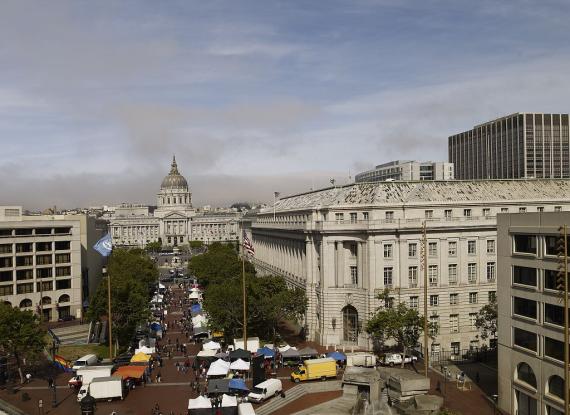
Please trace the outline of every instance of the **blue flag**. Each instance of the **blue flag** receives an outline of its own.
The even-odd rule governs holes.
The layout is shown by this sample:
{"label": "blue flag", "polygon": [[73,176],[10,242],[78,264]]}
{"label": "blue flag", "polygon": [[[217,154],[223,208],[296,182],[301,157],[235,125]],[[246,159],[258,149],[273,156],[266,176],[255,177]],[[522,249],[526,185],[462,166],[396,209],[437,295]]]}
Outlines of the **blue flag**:
{"label": "blue flag", "polygon": [[109,256],[112,251],[112,238],[110,234],[109,233],[103,237],[95,244],[93,248],[97,251],[103,256],[105,257]]}

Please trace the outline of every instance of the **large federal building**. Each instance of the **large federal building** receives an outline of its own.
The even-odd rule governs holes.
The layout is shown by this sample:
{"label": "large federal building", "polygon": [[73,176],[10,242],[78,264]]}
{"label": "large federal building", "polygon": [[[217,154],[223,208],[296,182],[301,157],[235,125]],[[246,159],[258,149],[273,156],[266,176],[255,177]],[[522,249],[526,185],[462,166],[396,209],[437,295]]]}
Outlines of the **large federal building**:
{"label": "large federal building", "polygon": [[355,182],[359,183],[364,182],[384,181],[388,180],[403,181],[432,180],[450,180],[454,179],[454,167],[452,163],[444,162],[433,162],[431,161],[423,162],[407,160],[396,160],[376,166],[374,169],[359,173],[355,177]]}
{"label": "large federal building", "polygon": [[569,114],[521,113],[517,113],[478,125],[467,131],[448,137],[449,161],[455,165],[455,179],[498,179],[521,178],[570,178],[570,153]]}
{"label": "large federal building", "polygon": [[509,212],[550,212],[570,210],[570,180],[489,180],[484,181],[434,181],[365,183],[325,189],[282,198],[277,202],[275,221],[272,209],[259,214],[251,226],[252,241],[255,248],[255,264],[262,273],[283,275],[288,283],[305,289],[308,299],[306,327],[309,338],[325,344],[371,346],[371,341],[364,329],[369,318],[381,304],[376,295],[388,288],[395,301],[401,301],[423,313],[422,227],[425,222],[427,228],[428,292],[428,319],[440,326],[429,346],[434,360],[444,350],[457,355],[463,350],[482,345],[475,323],[477,312],[497,294],[497,214]]}
{"label": "large federal building", "polygon": [[216,214],[206,214],[198,212],[192,205],[192,196],[187,181],[179,172],[175,158],[173,158],[170,172],[163,180],[157,196],[157,207],[141,205],[124,204],[116,208],[110,223],[111,233],[114,245],[122,246],[143,247],[150,242],[160,242],[164,245],[171,246],[187,244],[191,241],[201,241],[207,244],[218,241],[237,241],[239,237],[239,221],[240,215],[236,213]]}
{"label": "large federal building", "polygon": [[570,212],[555,213],[536,213],[500,215],[498,221],[498,275],[499,357],[498,384],[499,408],[508,413],[522,415],[564,415],[564,311],[557,285],[558,266],[560,262],[557,256],[557,241],[560,236],[559,227],[565,224],[570,226]]}
{"label": "large federal building", "polygon": [[103,259],[92,247],[107,231],[107,223],[86,215],[24,215],[20,206],[0,206],[0,300],[12,306],[35,311],[42,311],[44,321],[54,321],[68,316],[81,317],[83,308],[90,295],[94,293],[101,278]]}

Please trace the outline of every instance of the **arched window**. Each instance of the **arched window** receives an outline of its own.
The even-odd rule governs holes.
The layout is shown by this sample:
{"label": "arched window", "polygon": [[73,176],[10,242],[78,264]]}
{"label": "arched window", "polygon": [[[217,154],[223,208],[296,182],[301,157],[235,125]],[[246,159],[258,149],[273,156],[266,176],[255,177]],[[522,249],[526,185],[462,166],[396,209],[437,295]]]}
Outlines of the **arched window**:
{"label": "arched window", "polygon": [[70,296],[66,294],[64,294],[59,297],[58,303],[65,303],[70,301]]}
{"label": "arched window", "polygon": [[518,380],[526,383],[536,389],[537,385],[536,378],[534,373],[531,367],[527,363],[521,362],[517,367],[517,378]]}
{"label": "arched window", "polygon": [[28,299],[25,299],[20,302],[20,308],[23,308],[32,307],[32,300]]}
{"label": "arched window", "polygon": [[358,336],[358,313],[356,309],[351,305],[347,305],[342,309],[343,323],[343,340],[346,342],[357,342]]}
{"label": "arched window", "polygon": [[563,400],[564,398],[564,380],[560,376],[554,375],[549,378],[548,383],[548,388],[547,392],[552,395],[557,397]]}
{"label": "arched window", "polygon": [[42,304],[45,305],[51,304],[51,298],[48,296],[46,296],[42,298]]}

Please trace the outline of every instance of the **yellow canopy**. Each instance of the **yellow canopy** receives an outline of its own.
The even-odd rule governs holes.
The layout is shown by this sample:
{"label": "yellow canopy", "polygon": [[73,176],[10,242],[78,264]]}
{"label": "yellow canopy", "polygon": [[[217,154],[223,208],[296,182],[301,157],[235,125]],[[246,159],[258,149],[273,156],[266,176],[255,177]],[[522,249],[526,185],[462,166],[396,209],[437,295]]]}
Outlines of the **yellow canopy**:
{"label": "yellow canopy", "polygon": [[224,336],[224,335],[223,331],[216,331],[212,332],[212,337],[216,338],[220,338]]}
{"label": "yellow canopy", "polygon": [[133,362],[148,362],[150,359],[150,355],[148,355],[142,352],[139,352],[132,357],[130,361]]}

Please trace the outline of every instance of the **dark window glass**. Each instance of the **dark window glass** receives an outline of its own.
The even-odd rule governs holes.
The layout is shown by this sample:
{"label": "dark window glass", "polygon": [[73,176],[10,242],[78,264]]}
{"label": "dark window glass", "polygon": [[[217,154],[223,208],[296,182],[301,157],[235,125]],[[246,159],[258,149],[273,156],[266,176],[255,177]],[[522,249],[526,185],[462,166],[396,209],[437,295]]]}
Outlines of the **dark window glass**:
{"label": "dark window glass", "polygon": [[513,310],[514,314],[536,319],[537,313],[537,306],[535,301],[517,297],[513,297]]}
{"label": "dark window glass", "polygon": [[536,333],[531,332],[518,328],[514,328],[514,343],[515,345],[537,352],[537,342]]}
{"label": "dark window glass", "polygon": [[515,252],[524,253],[528,253],[537,254],[537,239],[535,235],[514,235]]}
{"label": "dark window glass", "polygon": [[513,266],[513,282],[517,284],[532,286],[537,286],[537,276],[536,278],[537,270],[534,268],[523,267],[517,266]]}
{"label": "dark window glass", "polygon": [[13,273],[10,269],[10,271],[0,271],[0,282],[6,282],[13,281]]}
{"label": "dark window glass", "polygon": [[559,397],[560,399],[564,399],[564,379],[559,376],[553,375],[555,376],[551,376],[548,382],[548,393],[555,396]]}
{"label": "dark window glass", "polygon": [[545,312],[545,317],[544,315],[545,322],[562,326],[564,325],[564,320],[563,307],[551,304],[546,303],[544,304]]}
{"label": "dark window glass", "polygon": [[35,233],[37,235],[47,235],[51,234],[52,228],[36,228]]}
{"label": "dark window glass", "polygon": [[36,244],[36,251],[48,251],[52,250],[52,243],[50,242],[39,242],[37,243]]}
{"label": "dark window glass", "polygon": [[52,268],[38,268],[36,271],[37,278],[50,278],[54,275],[53,274]]}
{"label": "dark window glass", "polygon": [[68,241],[56,241],[55,244],[55,250],[69,250],[70,248],[70,242]]}
{"label": "dark window glass", "polygon": [[528,364],[523,362],[518,365],[517,370],[517,379],[528,384],[529,385],[535,388],[537,387],[536,377],[532,369]]}
{"label": "dark window glass", "polygon": [[15,231],[15,235],[20,235],[18,236],[25,235],[32,235],[32,229],[16,229]]}
{"label": "dark window glass", "polygon": [[544,354],[549,357],[560,361],[564,361],[564,343],[560,341],[548,337],[544,337]]}
{"label": "dark window glass", "polygon": [[0,244],[0,254],[3,254],[12,253],[12,244]]}
{"label": "dark window glass", "polygon": [[69,227],[61,227],[59,228],[55,228],[55,234],[70,234],[71,232],[71,228]]}
{"label": "dark window glass", "polygon": [[16,251],[17,253],[26,252],[32,252],[33,250],[32,243],[18,243],[20,244],[16,244]]}
{"label": "dark window glass", "polygon": [[33,283],[28,283],[26,284],[21,284],[17,285],[17,294],[32,293],[33,293],[33,289],[34,287]]}
{"label": "dark window glass", "polygon": [[56,283],[56,290],[67,289],[71,288],[71,280],[69,279],[65,280],[57,280]]}

